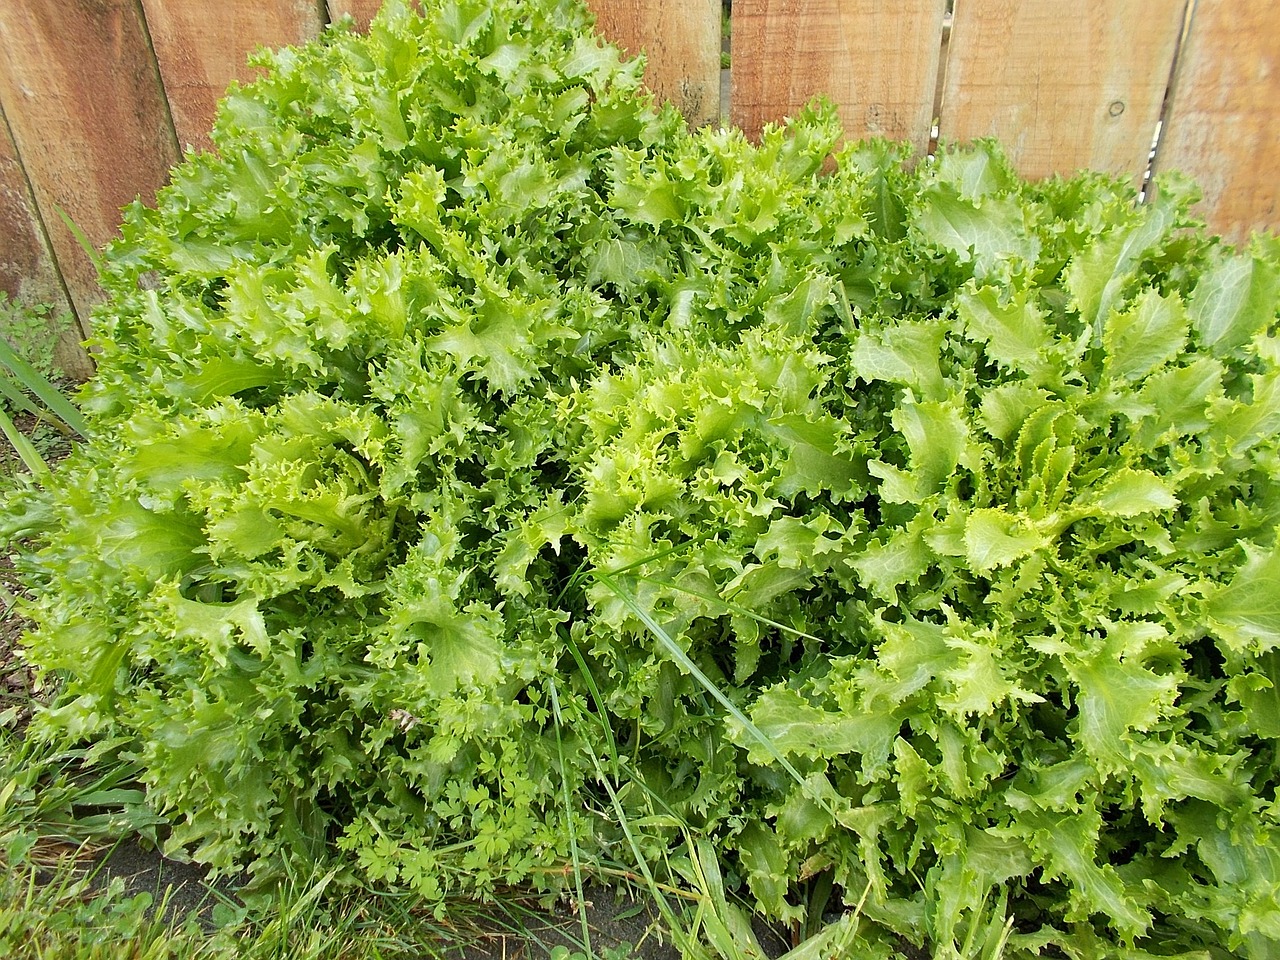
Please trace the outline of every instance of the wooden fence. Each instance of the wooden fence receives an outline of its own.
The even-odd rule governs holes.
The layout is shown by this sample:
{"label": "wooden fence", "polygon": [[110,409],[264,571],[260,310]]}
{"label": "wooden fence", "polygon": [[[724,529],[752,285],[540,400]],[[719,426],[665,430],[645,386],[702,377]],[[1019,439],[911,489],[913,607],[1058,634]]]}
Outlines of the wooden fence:
{"label": "wooden fence", "polygon": [[[1198,179],[1205,193],[1200,214],[1233,242],[1255,229],[1280,228],[1280,3],[1275,0],[953,0],[878,0],[733,0],[730,81],[721,84],[721,0],[590,0],[605,34],[631,52],[647,51],[649,84],[698,124],[727,118],[750,133],[792,112],[818,92],[835,99],[849,136],[885,135],[927,150],[935,134],[952,143],[990,135],[1002,138],[1022,173],[1035,177],[1090,167],[1141,180],[1149,170],[1179,169]],[[0,0],[0,288],[19,299],[70,310],[73,328],[63,332],[59,356],[64,368],[83,374],[88,362],[78,349],[96,293],[93,268],[57,211],[62,210],[99,246],[115,235],[122,206],[138,196],[150,200],[186,147],[204,148],[216,101],[231,79],[247,79],[246,51],[300,42],[317,35],[329,20],[347,13],[366,24],[378,0]]]}

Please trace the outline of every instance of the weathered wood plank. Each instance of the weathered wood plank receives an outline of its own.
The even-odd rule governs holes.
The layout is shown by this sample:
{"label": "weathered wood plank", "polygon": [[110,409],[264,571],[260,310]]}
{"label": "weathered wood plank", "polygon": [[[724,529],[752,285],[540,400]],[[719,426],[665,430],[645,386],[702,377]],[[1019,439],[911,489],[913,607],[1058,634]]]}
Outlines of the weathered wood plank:
{"label": "weathered wood plank", "polygon": [[1156,159],[1156,170],[1179,170],[1197,179],[1205,197],[1196,212],[1231,242],[1243,242],[1253,229],[1280,230],[1280,3],[1269,0],[1199,0],[1179,62],[1171,103]]}
{"label": "weathered wood plank", "polygon": [[824,94],[836,102],[848,138],[879,136],[908,141],[922,154],[928,147],[946,0],[738,0],[732,10],[732,76],[731,119],[750,136],[757,137],[763,125],[793,114],[817,94]]}
{"label": "weathered wood plank", "polygon": [[20,338],[37,336],[41,347],[52,341],[53,360],[58,368],[72,376],[87,377],[93,370],[87,352],[79,345],[86,335],[75,316],[55,264],[52,253],[6,120],[0,110],[0,290],[14,302],[29,308],[46,307],[50,313],[42,330],[0,329],[20,349]]}
{"label": "weathered wood plank", "polygon": [[31,303],[54,303],[65,298],[42,224],[5,117],[0,110],[0,239],[0,290],[12,298]]}
{"label": "weathered wood plank", "polygon": [[342,16],[349,13],[353,16],[359,29],[365,30],[374,16],[382,6],[382,0],[327,0],[327,4],[330,21],[336,21]]}
{"label": "weathered wood plank", "polygon": [[647,58],[645,82],[658,98],[673,103],[692,127],[718,122],[720,115],[720,53],[721,5],[719,0],[588,0],[588,6],[596,13],[598,29],[631,56],[644,52]]}
{"label": "weathered wood plank", "polygon": [[205,0],[142,0],[179,143],[203,150],[211,149],[209,134],[217,104],[232,80],[247,81],[257,73],[246,64],[248,54],[260,47],[276,47],[300,43],[317,36],[322,28],[321,9],[315,0],[223,0],[212,6]]}
{"label": "weathered wood plank", "polygon": [[140,195],[147,201],[164,182],[177,152],[156,69],[139,10],[134,0],[0,0],[0,98],[61,272],[82,322],[100,296],[93,266],[56,212],[62,208],[79,226],[94,245],[102,246],[116,234],[122,207]]}
{"label": "weathered wood plank", "polygon": [[1001,139],[1021,174],[1037,178],[1087,167],[1133,177],[1136,184],[1145,172],[1181,29],[1185,0],[967,0],[956,5],[939,129],[941,139],[958,143],[989,135]]}

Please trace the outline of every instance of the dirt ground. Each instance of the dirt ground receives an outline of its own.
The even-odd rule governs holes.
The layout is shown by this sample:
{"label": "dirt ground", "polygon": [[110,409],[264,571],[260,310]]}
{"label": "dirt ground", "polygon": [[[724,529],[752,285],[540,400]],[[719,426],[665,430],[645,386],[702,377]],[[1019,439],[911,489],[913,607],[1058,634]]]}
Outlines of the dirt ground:
{"label": "dirt ground", "polygon": [[[439,949],[442,960],[542,960],[558,945],[581,951],[582,930],[580,916],[566,906],[559,912],[546,912],[530,907],[519,916],[520,932],[513,932],[514,920],[505,920],[495,912],[486,918],[483,910],[469,914],[458,929],[457,942]],[[200,867],[171,860],[131,839],[118,845],[104,857],[94,882],[104,886],[113,878],[122,879],[127,893],[150,892],[157,903],[166,900],[170,920],[196,912],[206,920],[221,898],[235,899],[230,885],[210,888]],[[679,960],[679,951],[656,935],[652,908],[603,888],[588,891],[586,912],[593,948],[597,953],[627,944],[634,949],[627,955],[635,960]],[[755,932],[769,957],[779,957],[791,947],[778,932],[758,925]]]}
{"label": "dirt ground", "polygon": [[[534,912],[519,917],[524,929],[520,934],[512,932],[498,915],[486,920],[470,914],[459,927],[457,943],[441,949],[440,956],[452,960],[535,960],[546,957],[557,944],[580,950],[581,924],[577,913],[549,914]],[[220,895],[210,890],[199,867],[170,860],[134,841],[126,841],[111,851],[102,864],[95,882],[104,885],[116,876],[124,881],[127,893],[150,892],[158,901],[168,890],[168,914],[171,919],[197,912],[207,919]],[[588,915],[594,950],[598,951],[625,943],[639,945],[633,955],[639,960],[678,960],[678,953],[647,930],[650,921],[643,913],[630,917],[633,902],[617,902],[610,891],[595,891],[589,900]],[[230,887],[220,887],[221,896],[235,899]]]}

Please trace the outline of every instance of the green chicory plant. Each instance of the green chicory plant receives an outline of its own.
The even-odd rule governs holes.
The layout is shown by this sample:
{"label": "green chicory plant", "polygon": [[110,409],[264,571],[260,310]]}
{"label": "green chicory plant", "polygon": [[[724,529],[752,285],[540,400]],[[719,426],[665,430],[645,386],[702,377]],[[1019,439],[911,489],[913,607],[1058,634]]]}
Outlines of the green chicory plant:
{"label": "green chicory plant", "polygon": [[516,884],[562,889],[568,861],[690,865],[690,835],[767,919],[814,924],[814,903],[858,905],[860,950],[887,958],[906,941],[945,953],[1005,924],[1006,954],[1272,956],[1279,947],[1280,505],[1280,242],[1264,235],[1235,252],[1189,219],[1190,192],[1171,182],[1141,205],[1129,185],[1096,174],[1027,184],[989,143],[914,162],[891,143],[843,144],[833,110],[818,104],[753,144],[733,129],[689,132],[569,0],[446,0],[423,13],[392,0],[365,37],[343,30],[263,58],[267,76],[230,92],[215,123],[215,153],[189,155],[151,209],[131,206],[103,277],[110,298],[97,317],[99,374],[82,395],[89,437],[46,491],[7,521],[42,544],[25,564],[40,593],[27,654],[66,686],[36,724],[46,735],[118,741],[142,767],[152,806],[173,824],[169,844],[225,871],[246,864],[268,877],[291,858],[341,855],[366,881],[407,886],[432,903]]}

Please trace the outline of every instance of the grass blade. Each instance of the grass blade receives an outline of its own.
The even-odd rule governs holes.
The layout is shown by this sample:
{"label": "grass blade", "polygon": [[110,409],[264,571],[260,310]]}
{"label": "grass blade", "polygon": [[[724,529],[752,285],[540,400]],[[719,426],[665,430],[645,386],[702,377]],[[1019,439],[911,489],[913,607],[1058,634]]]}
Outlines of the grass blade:
{"label": "grass blade", "polygon": [[83,231],[61,207],[55,205],[58,214],[83,250],[94,267],[100,277],[105,271],[105,262]]}
{"label": "grass blade", "polygon": [[707,594],[684,587],[672,581],[649,577],[644,575],[634,574],[635,579],[670,589],[689,596],[722,606],[729,613],[749,619],[800,638],[820,643],[822,639],[787,625],[763,616],[758,613],[715,594]]}
{"label": "grass blade", "polygon": [[632,854],[633,859],[641,874],[645,886],[683,957],[695,957],[699,954],[691,937],[683,930],[679,917],[664,895],[663,886],[657,881],[631,828],[631,824],[617,792],[610,781],[595,750],[588,741],[587,750],[600,782],[608,795],[620,828]]}
{"label": "grass blade", "polygon": [[52,481],[51,471],[30,440],[16,427],[11,419],[4,411],[0,409],[0,428],[32,475],[42,486]]}
{"label": "grass blade", "polygon": [[609,721],[607,704],[595,680],[583,655],[567,629],[562,634],[566,645],[574,659],[597,709],[597,715],[613,764],[615,777],[620,777],[620,758],[612,728]]}
{"label": "grass blade", "polygon": [[0,398],[8,402],[15,411],[25,412],[37,416],[42,412],[33,404],[28,396],[8,377],[0,375]]}
{"label": "grass blade", "polygon": [[569,833],[570,849],[578,911],[584,944],[588,955],[592,955],[590,927],[586,912],[582,865],[573,818],[573,806],[569,789],[568,778],[565,774],[566,760],[561,732],[563,725],[563,718],[556,683],[552,677],[549,687],[555,724],[556,743],[559,762],[561,767],[561,783],[567,828]]}
{"label": "grass blade", "polygon": [[51,383],[15,352],[9,344],[0,337],[0,363],[9,369],[22,387],[26,389],[42,403],[48,411],[61,420],[82,437],[87,436],[88,430],[86,421],[72,403]]}
{"label": "grass blade", "polygon": [[807,797],[835,819],[839,816],[823,796],[816,793],[810,784],[789,761],[773,741],[750,720],[697,665],[688,655],[642,607],[607,574],[597,572],[594,578],[618,597],[622,602],[645,626],[671,658],[700,684],[752,738],[759,742],[780,767],[801,787]]}

